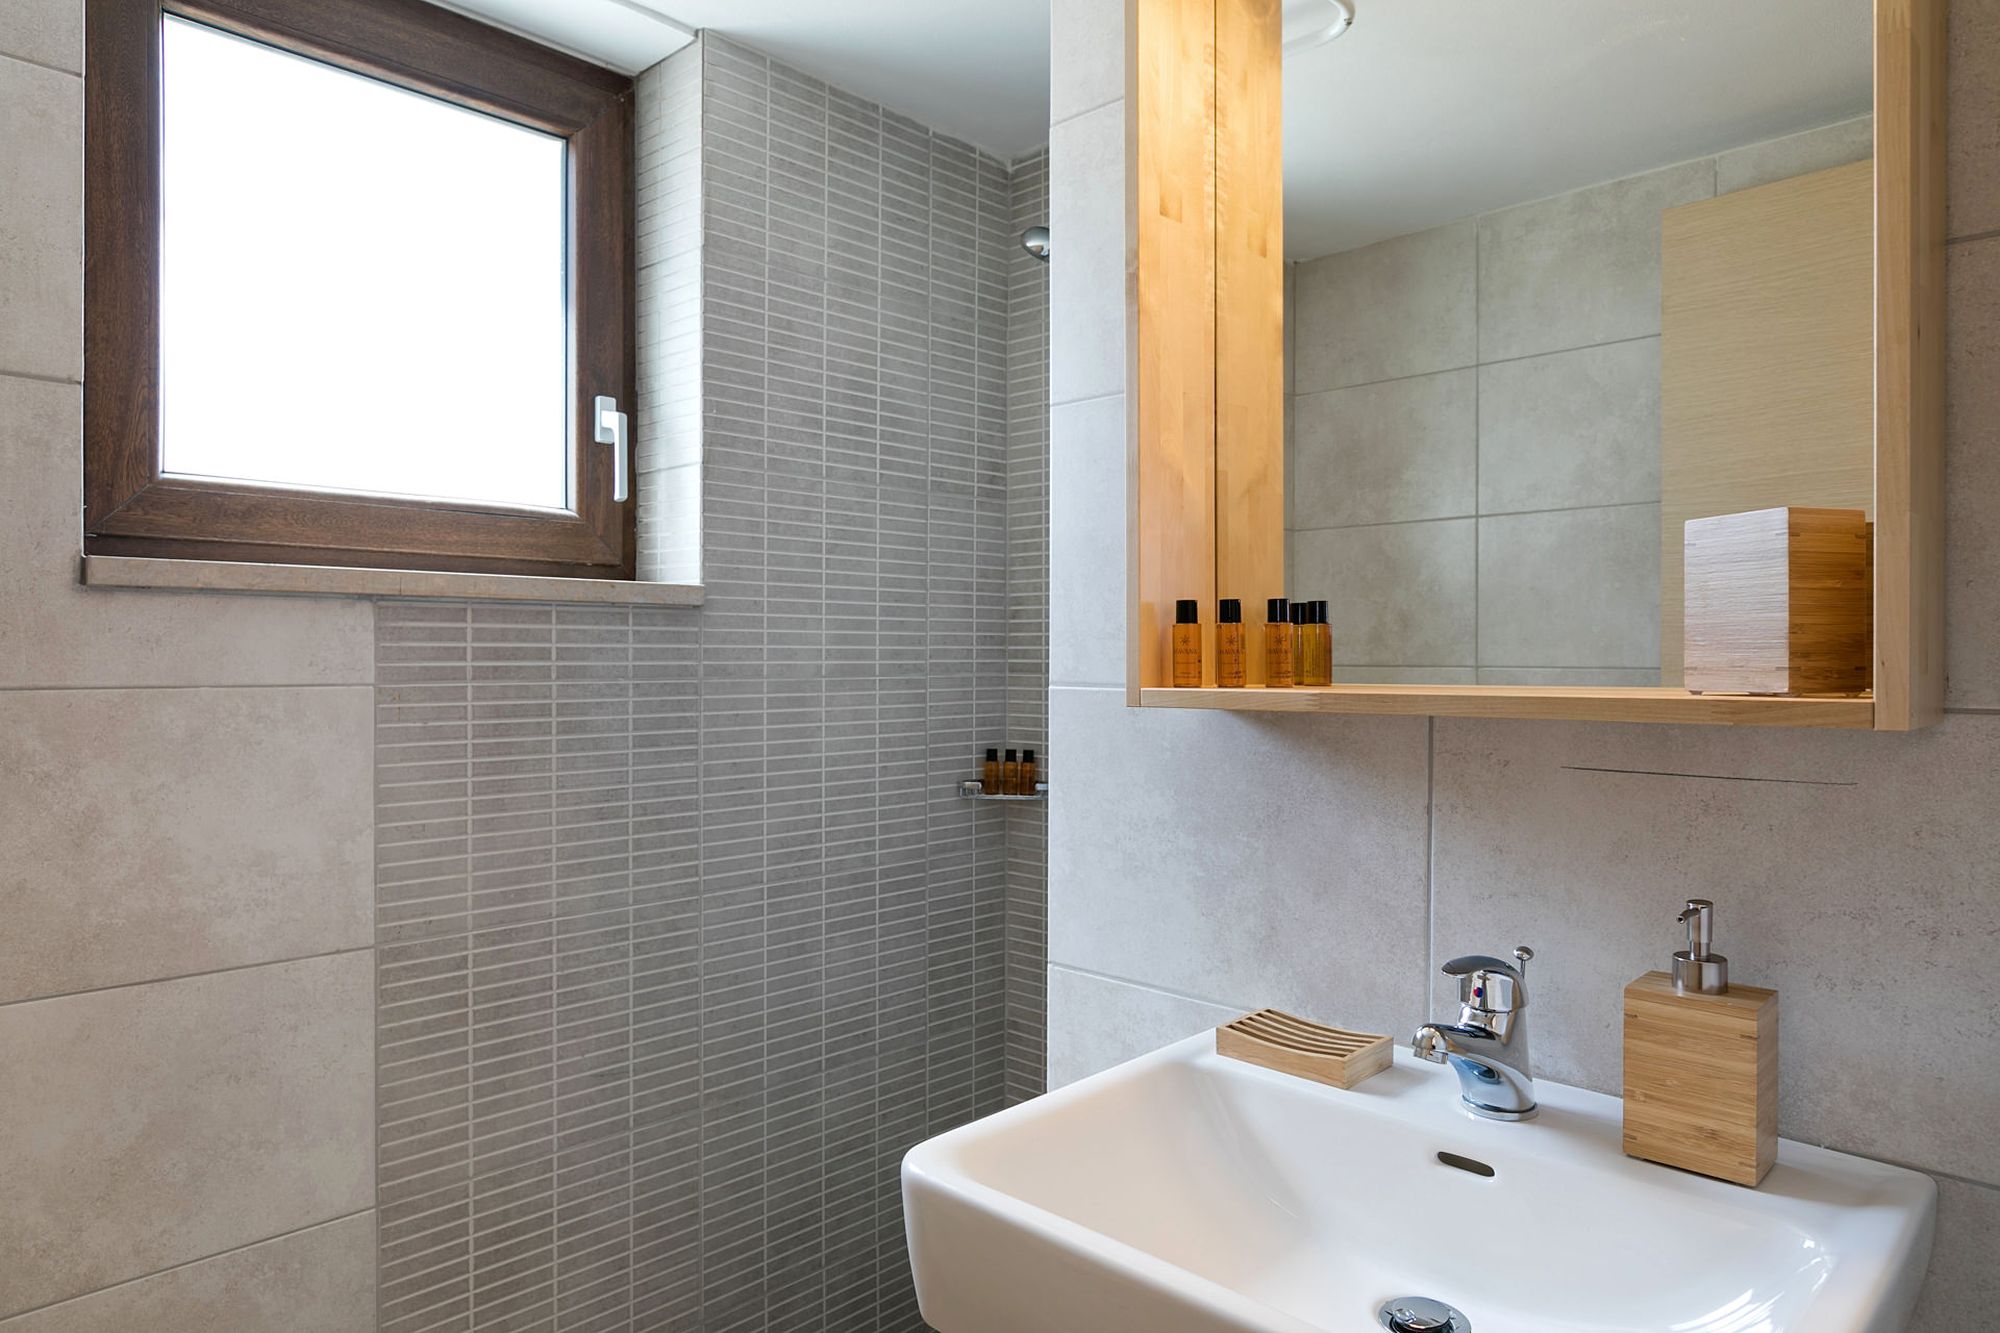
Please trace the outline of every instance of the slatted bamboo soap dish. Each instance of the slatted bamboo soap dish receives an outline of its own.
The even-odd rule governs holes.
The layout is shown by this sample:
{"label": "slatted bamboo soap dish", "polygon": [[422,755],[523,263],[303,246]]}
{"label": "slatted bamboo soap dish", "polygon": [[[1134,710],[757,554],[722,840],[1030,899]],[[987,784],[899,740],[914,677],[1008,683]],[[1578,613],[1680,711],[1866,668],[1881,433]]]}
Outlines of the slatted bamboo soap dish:
{"label": "slatted bamboo soap dish", "polygon": [[1216,1046],[1218,1054],[1347,1090],[1391,1065],[1393,1056],[1389,1036],[1355,1032],[1314,1023],[1268,1007],[1216,1028]]}

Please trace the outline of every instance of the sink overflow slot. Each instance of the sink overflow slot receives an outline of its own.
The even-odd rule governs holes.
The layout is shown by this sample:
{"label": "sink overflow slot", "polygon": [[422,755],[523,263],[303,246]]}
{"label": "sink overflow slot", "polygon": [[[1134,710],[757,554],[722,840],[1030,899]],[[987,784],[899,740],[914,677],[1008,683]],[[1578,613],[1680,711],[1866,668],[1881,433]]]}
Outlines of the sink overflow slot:
{"label": "sink overflow slot", "polygon": [[1447,1151],[1439,1151],[1436,1155],[1437,1160],[1444,1165],[1482,1177],[1490,1178],[1496,1175],[1495,1169],[1488,1164]]}

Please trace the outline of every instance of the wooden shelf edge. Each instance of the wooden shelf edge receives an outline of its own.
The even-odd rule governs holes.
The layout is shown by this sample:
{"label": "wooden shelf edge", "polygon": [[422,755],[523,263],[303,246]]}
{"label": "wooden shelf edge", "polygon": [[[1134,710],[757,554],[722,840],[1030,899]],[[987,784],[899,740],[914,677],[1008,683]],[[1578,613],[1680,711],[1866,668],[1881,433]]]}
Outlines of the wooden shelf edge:
{"label": "wooden shelf edge", "polygon": [[1145,688],[1140,691],[1139,706],[1255,712],[1293,712],[1363,715],[1408,715],[1550,720],[1869,729],[1874,726],[1874,702],[1871,696],[1803,698],[1706,694],[1697,696],[1675,688],[1531,686],[1439,686],[1354,684],[1284,689]]}

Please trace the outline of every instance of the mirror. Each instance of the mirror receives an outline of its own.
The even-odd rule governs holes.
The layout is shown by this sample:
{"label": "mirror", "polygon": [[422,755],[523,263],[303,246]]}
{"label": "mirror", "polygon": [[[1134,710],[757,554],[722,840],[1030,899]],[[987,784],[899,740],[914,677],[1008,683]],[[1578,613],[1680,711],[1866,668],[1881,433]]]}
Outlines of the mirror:
{"label": "mirror", "polygon": [[1682,542],[1687,519],[1786,505],[1873,511],[1875,430],[1873,94],[1874,7],[1870,0],[1685,0],[1666,6],[1539,0],[1503,5],[1447,0],[1291,0],[1284,31],[1320,36],[1290,43],[1283,64],[1285,592],[1328,604],[1336,684],[1674,686],[1681,684]]}

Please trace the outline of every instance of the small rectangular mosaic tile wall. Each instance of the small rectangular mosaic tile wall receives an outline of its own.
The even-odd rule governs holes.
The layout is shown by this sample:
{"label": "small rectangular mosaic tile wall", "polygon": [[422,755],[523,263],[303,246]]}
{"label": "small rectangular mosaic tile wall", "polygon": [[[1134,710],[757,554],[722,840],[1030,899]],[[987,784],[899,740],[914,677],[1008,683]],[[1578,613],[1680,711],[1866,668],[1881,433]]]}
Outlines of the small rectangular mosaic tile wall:
{"label": "small rectangular mosaic tile wall", "polygon": [[[385,601],[377,609],[378,1162],[381,1326],[385,1333],[920,1329],[904,1249],[896,1168],[910,1144],[1040,1088],[1040,830],[1010,859],[1010,813],[954,798],[979,746],[1042,725],[1033,665],[1010,653],[1010,630],[1045,614],[1046,421],[1013,423],[1012,376],[1045,374],[1045,305],[1014,300],[1020,191],[1005,165],[712,36],[641,79],[641,402],[674,405],[643,465],[700,467],[702,610]],[[686,456],[690,400],[699,407],[699,459]]]}

